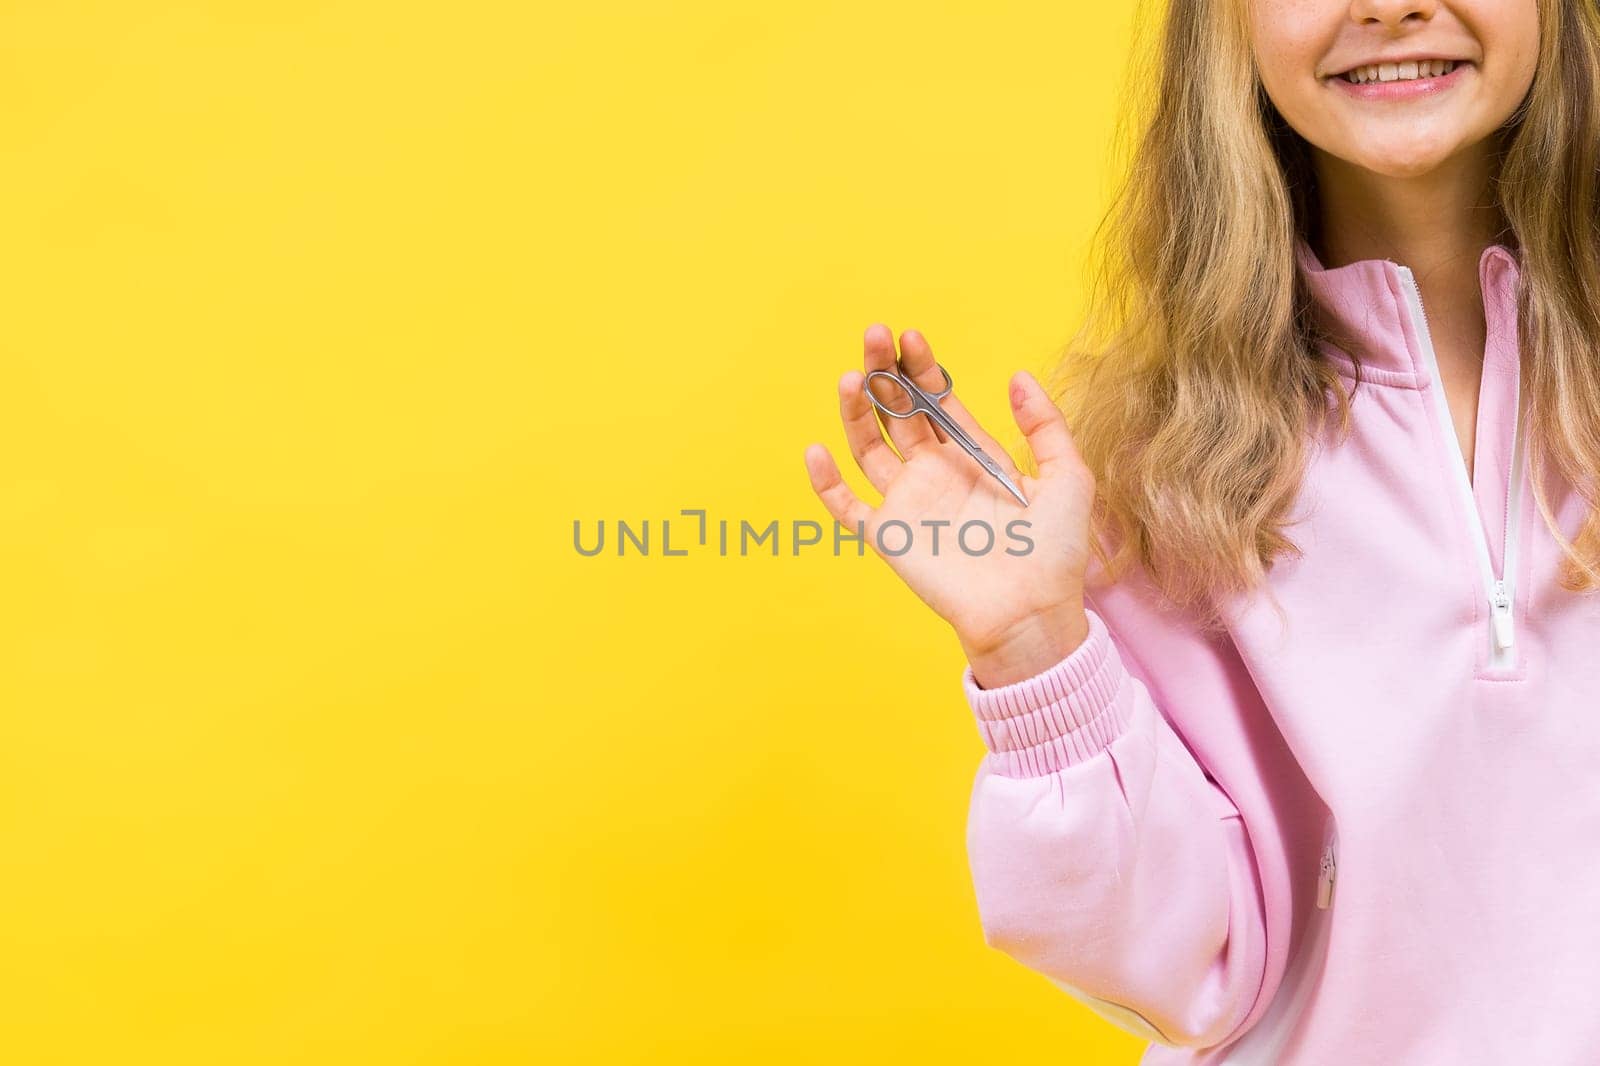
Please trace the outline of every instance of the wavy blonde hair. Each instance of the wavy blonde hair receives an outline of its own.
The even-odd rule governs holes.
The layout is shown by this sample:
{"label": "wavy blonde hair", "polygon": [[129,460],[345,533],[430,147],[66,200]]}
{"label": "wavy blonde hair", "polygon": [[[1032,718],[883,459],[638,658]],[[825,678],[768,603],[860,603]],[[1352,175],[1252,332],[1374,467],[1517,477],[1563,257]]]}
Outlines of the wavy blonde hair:
{"label": "wavy blonde hair", "polygon": [[[1301,551],[1284,533],[1314,437],[1333,416],[1342,435],[1350,430],[1350,393],[1329,363],[1316,355],[1319,326],[1295,260],[1295,241],[1317,225],[1316,187],[1307,146],[1280,118],[1261,85],[1248,41],[1242,0],[1169,0],[1155,40],[1138,49],[1130,85],[1151,87],[1124,121],[1122,150],[1127,176],[1096,234],[1089,316],[1046,377],[1045,386],[1066,413],[1076,443],[1097,480],[1093,555],[1113,577],[1135,558],[1167,596],[1215,626],[1219,598],[1261,586],[1274,558]],[[1501,131],[1500,164],[1492,190],[1505,225],[1504,242],[1521,251],[1520,327],[1529,430],[1527,455],[1539,512],[1567,555],[1562,585],[1574,591],[1600,588],[1600,531],[1593,480],[1600,465],[1600,27],[1595,0],[1540,0],[1540,63],[1527,98]],[[1551,466],[1582,493],[1591,509],[1575,544],[1562,536],[1541,485]]]}

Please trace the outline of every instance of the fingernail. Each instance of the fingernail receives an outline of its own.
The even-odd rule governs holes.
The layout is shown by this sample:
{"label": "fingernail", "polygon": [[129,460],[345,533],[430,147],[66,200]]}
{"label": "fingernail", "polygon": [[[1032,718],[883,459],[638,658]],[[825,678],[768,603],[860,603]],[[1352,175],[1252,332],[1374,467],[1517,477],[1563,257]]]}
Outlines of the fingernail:
{"label": "fingernail", "polygon": [[1014,406],[1019,407],[1023,405],[1026,397],[1026,390],[1020,385],[1014,385],[1011,390],[1011,401]]}

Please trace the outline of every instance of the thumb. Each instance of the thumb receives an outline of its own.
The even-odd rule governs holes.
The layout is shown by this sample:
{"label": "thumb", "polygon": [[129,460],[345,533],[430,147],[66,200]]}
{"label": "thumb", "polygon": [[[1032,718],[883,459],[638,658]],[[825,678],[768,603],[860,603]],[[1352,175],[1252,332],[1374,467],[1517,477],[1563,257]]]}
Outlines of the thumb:
{"label": "thumb", "polygon": [[1082,462],[1063,415],[1036,379],[1026,371],[1018,371],[1011,380],[1010,393],[1014,419],[1026,438],[1042,477],[1050,477],[1068,465]]}

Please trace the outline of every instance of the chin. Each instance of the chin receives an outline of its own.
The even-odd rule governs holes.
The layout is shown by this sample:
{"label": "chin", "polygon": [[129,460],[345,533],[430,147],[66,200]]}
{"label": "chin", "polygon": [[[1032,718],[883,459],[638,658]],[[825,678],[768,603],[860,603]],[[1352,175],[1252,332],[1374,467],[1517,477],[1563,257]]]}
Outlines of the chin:
{"label": "chin", "polygon": [[1442,166],[1451,156],[1451,150],[1441,145],[1405,141],[1384,149],[1375,150],[1369,149],[1361,153],[1360,161],[1365,168],[1377,174],[1393,178],[1415,178],[1425,176]]}

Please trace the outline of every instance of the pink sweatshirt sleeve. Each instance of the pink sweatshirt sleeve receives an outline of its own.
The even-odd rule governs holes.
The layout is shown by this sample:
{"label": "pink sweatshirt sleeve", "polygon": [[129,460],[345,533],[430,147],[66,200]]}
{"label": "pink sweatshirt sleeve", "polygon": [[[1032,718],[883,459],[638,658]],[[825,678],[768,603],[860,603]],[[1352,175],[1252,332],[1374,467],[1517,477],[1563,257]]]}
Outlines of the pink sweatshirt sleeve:
{"label": "pink sweatshirt sleeve", "polygon": [[1122,1028],[1170,1046],[1211,1047],[1236,1034],[1262,987],[1266,958],[1264,907],[1245,826],[1236,807],[1205,773],[1137,678],[1130,674],[1103,618],[1090,607],[1088,638],[1061,662],[1032,678],[988,691],[977,686],[969,664],[963,674],[963,685],[987,749],[974,783],[967,832],[968,854],[985,941],[1058,985]]}

